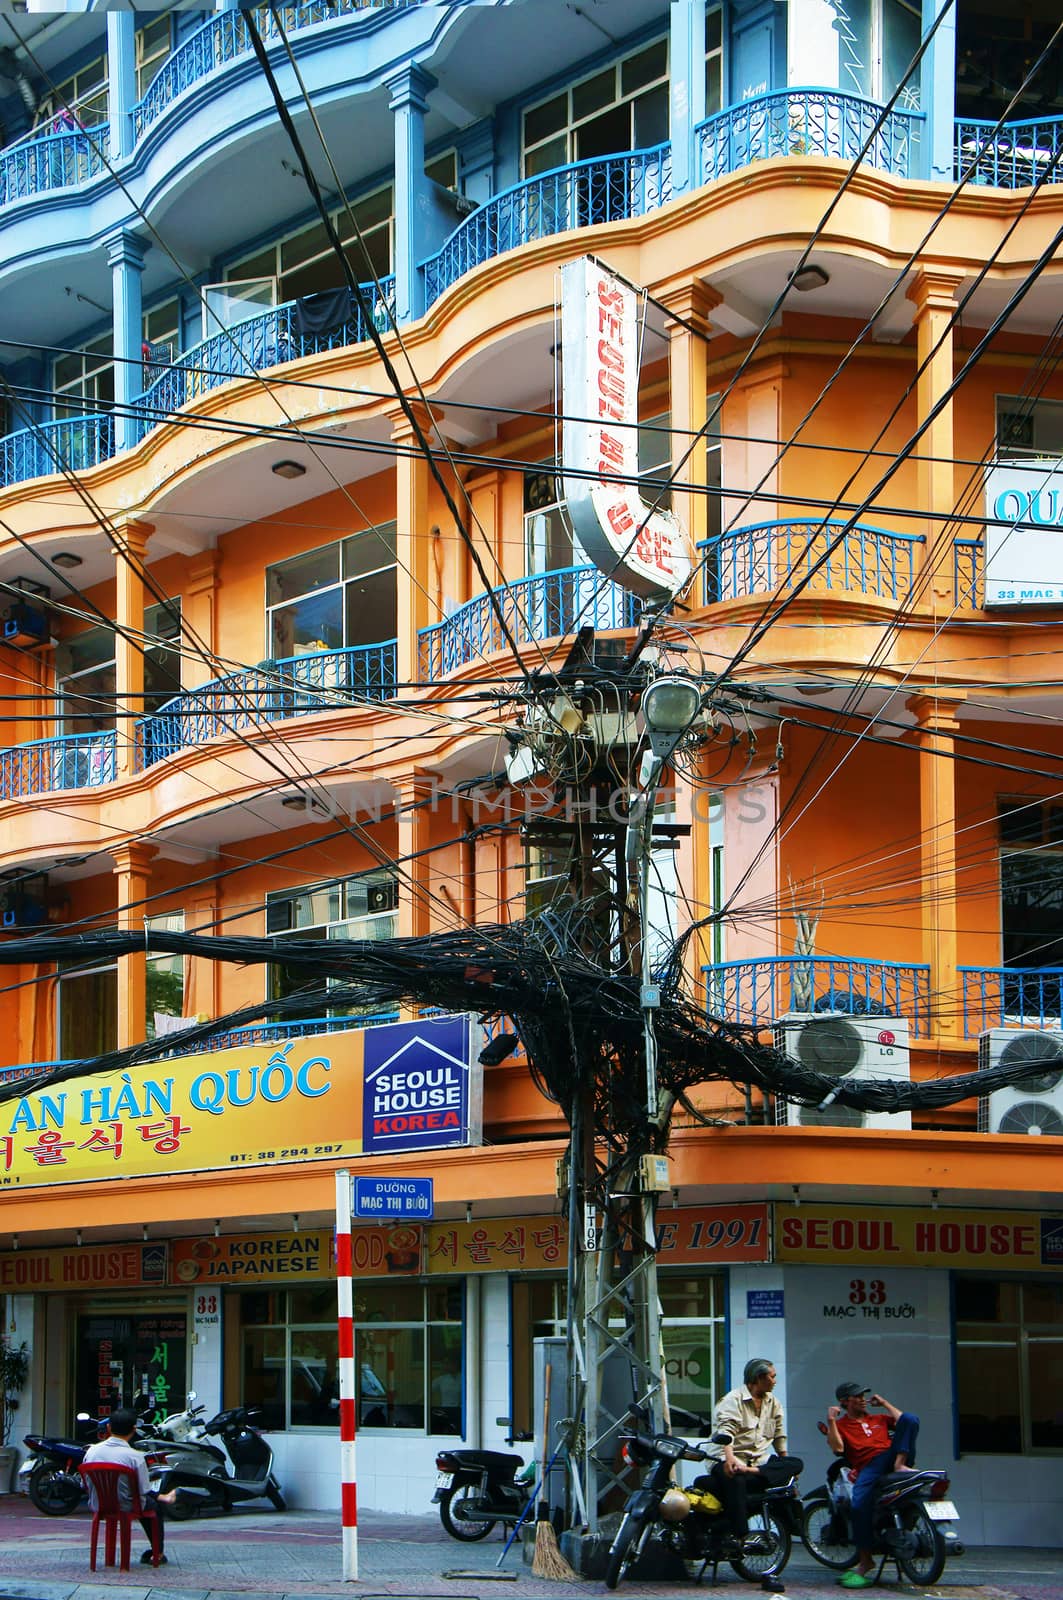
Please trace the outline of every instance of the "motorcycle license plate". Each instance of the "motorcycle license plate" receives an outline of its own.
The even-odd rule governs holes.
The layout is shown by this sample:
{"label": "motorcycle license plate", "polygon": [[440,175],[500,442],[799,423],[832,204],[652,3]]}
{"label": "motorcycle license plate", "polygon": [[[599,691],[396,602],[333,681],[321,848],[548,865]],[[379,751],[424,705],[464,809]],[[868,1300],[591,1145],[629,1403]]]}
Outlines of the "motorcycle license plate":
{"label": "motorcycle license plate", "polygon": [[437,1473],[436,1485],[437,1489],[446,1489],[450,1487],[452,1483],[452,1473]]}
{"label": "motorcycle license plate", "polygon": [[943,1521],[958,1520],[958,1513],[954,1503],[948,1500],[926,1501],[924,1508],[929,1518],[934,1521]]}

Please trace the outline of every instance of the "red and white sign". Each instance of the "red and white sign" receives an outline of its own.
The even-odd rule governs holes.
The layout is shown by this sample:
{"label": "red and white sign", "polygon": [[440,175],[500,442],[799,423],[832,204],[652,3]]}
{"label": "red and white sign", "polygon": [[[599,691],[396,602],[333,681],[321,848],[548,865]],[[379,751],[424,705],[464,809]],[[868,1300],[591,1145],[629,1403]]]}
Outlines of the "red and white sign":
{"label": "red and white sign", "polygon": [[563,393],[566,418],[563,429],[563,485],[574,534],[599,570],[625,588],[648,599],[667,599],[677,592],[691,572],[689,541],[673,514],[649,507],[638,491],[638,432],[639,325],[636,291],[589,256],[562,266]]}

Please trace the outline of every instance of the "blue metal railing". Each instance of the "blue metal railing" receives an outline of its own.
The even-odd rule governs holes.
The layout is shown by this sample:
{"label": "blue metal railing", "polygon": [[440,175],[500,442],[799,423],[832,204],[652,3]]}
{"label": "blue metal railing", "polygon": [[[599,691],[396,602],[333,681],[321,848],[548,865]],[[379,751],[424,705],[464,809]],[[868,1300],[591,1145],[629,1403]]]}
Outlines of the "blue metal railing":
{"label": "blue metal railing", "polygon": [[109,131],[107,123],[95,123],[89,129],[43,133],[9,146],[0,153],[0,206],[46,192],[84,183],[107,170],[104,158],[108,150]]}
{"label": "blue metal railing", "polygon": [[764,1027],[790,1012],[832,1011],[852,1015],[887,1015],[907,1018],[913,1037],[927,1036],[929,1029],[930,970],[929,965],[831,957],[776,957],[723,963],[704,967],[707,1012],[728,1021]]}
{"label": "blue metal railing", "polygon": [[258,729],[275,721],[359,705],[365,699],[378,700],[390,697],[396,682],[396,642],[390,642],[280,659],[260,667],[233,673],[173,697],[149,717],[137,719],[135,730],[137,769],[142,770],[187,749],[236,732]]}
{"label": "blue metal railing", "polygon": [[990,1028],[1007,1026],[1060,1029],[1063,1016],[1063,968],[961,967],[957,969],[961,981],[964,1036],[969,1039]]}
{"label": "blue metal railing", "polygon": [[528,179],[499,193],[464,220],[437,253],[423,262],[426,304],[430,307],[443,292],[472,269],[508,251],[536,240],[586,226],[623,220],[647,214],[671,199],[671,152],[668,143],[651,148],[581,161]]}
{"label": "blue metal railing", "polygon": [[812,592],[833,591],[856,592],[895,602],[906,598],[913,584],[915,545],[925,542],[922,536],[857,525],[827,554],[828,548],[845,526],[844,521],[812,519],[805,521],[783,520],[733,529],[718,538],[702,542],[698,548],[703,560],[703,603],[710,604],[742,596],[791,588],[812,573],[806,586]]}
{"label": "blue metal railing", "polygon": [[[586,624],[600,630],[634,627],[640,603],[637,599],[607,579],[593,566],[579,566],[538,574],[493,590],[515,642],[521,645],[558,637]],[[498,618],[488,596],[482,594],[459,607],[451,616],[419,633],[419,665],[421,682],[435,682],[475,659],[509,648]]]}
{"label": "blue metal railing", "polygon": [[[339,326],[321,334],[307,335],[297,331],[295,302],[288,302],[207,338],[182,355],[157,378],[135,402],[144,414],[139,428],[141,437],[187,402],[218,387],[236,377],[247,376],[314,353],[359,344],[370,337],[362,312],[352,307],[352,317]],[[373,284],[361,285],[376,327],[384,332],[390,325],[388,311],[394,312],[394,276],[381,279],[382,298]]]}
{"label": "blue metal railing", "polygon": [[114,422],[109,412],[50,422],[34,428],[21,429],[0,439],[0,487],[55,473],[65,468],[78,471],[93,467],[114,454]]}
{"label": "blue metal railing", "polygon": [[0,751],[0,799],[18,799],[34,794],[98,786],[113,781],[116,773],[116,735],[113,730],[79,735],[68,735],[30,742]]}
{"label": "blue metal railing", "polygon": [[398,1010],[350,1016],[323,1017],[285,1022],[264,1022],[223,1031],[206,1039],[182,1044],[180,1033],[173,1035],[173,1045],[165,1053],[164,1059],[211,1052],[241,1046],[260,1046],[290,1039],[362,1029],[396,1021],[399,1015]]}
{"label": "blue metal railing", "polygon": [[[856,159],[883,110],[876,102],[829,88],[799,88],[760,95],[728,108],[698,125],[694,133],[700,153],[700,181],[705,184],[731,174],[755,161],[779,157],[834,157],[851,162]],[[875,137],[864,159],[868,166],[906,179],[914,171],[913,152],[924,116],[921,112],[893,110]]]}
{"label": "blue metal railing", "polygon": [[[251,52],[252,47],[245,17],[239,10],[218,13],[184,40],[165,62],[132,112],[134,135],[136,140],[161,117],[178,96],[216,68]],[[306,0],[301,4],[278,7],[278,13],[286,35],[290,35],[306,27],[360,12],[401,9],[417,0]],[[281,37],[273,12],[263,6],[255,10],[255,21],[267,45]]]}
{"label": "blue metal railing", "polygon": [[1050,183],[1063,183],[1063,116],[1003,124],[1000,128],[991,122],[963,120],[956,121],[955,174],[957,180],[964,176],[969,184],[1010,188],[1032,187],[1043,179]]}
{"label": "blue metal railing", "polygon": [[953,548],[954,590],[957,609],[978,609],[984,604],[984,569],[982,540],[976,538],[955,538]]}

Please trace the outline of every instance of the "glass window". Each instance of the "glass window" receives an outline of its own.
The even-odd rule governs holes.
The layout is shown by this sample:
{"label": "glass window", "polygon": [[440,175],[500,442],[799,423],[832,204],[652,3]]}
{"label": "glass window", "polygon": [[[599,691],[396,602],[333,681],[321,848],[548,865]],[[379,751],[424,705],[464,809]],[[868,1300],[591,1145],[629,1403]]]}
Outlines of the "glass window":
{"label": "glass window", "polygon": [[[320,219],[231,264],[225,273],[226,281],[266,279],[275,286],[275,297],[266,302],[283,304],[307,295],[342,286],[345,276]],[[343,244],[355,278],[360,281],[388,275],[392,269],[393,241],[393,190],[390,184],[350,203],[357,229],[343,206],[330,215],[337,234]],[[456,159],[452,151],[432,164],[442,176],[434,180],[448,183],[456,171]]]}
{"label": "glass window", "polygon": [[668,138],[668,41],[664,37],[580,81],[524,113],[522,149],[525,178],[577,160],[606,156],[661,143]]}
{"label": "glass window", "polygon": [[[166,1018],[182,1018],[185,988],[184,981],[184,958],[180,955],[149,955],[146,961],[146,1038],[151,1040],[166,1029]],[[184,932],[184,912],[177,911],[145,917],[145,927],[156,932]]]}
{"label": "glass window", "polygon": [[266,567],[267,650],[272,659],[281,660],[385,642],[395,637],[397,629],[397,599],[395,546],[395,524],[390,523],[352,535],[342,541]]}
{"label": "glass window", "polygon": [[954,1293],[958,1437],[960,1452],[1002,1454],[1063,1450],[1063,1287],[1050,1281],[995,1281],[978,1278],[956,1278]]}
{"label": "glass window", "polygon": [[425,175],[442,187],[454,191],[458,189],[457,153],[453,149],[435,157],[425,165]]}
{"label": "glass window", "polygon": [[109,410],[114,398],[114,376],[112,354],[112,337],[109,333],[76,350],[55,357],[53,365],[54,409],[57,418],[70,413],[83,414],[86,410]]}
{"label": "glass window", "polygon": [[135,36],[138,97],[142,98],[156,75],[171,53],[171,17],[167,14],[138,29]]}
{"label": "glass window", "polygon": [[[102,627],[88,629],[61,643],[56,650],[56,673],[63,733],[84,735],[113,729],[116,690],[113,629]],[[180,599],[145,607],[144,714],[149,714],[180,690],[180,651],[175,647],[180,633]]]}
{"label": "glass window", "polygon": [[69,77],[53,85],[40,101],[34,116],[34,129],[50,132],[71,131],[77,127],[92,128],[108,119],[107,57],[102,56],[90,62]]}
{"label": "glass window", "polygon": [[1021,458],[1030,456],[1052,458],[1063,456],[1063,401],[1033,400],[1014,396],[996,396],[997,452],[1000,458]]}
{"label": "glass window", "polygon": [[117,1008],[118,998],[117,965],[108,965],[80,971],[63,971],[59,973],[56,986],[58,1025],[59,1058],[63,1060],[88,1060],[117,1048]]}
{"label": "glass window", "polygon": [[[397,934],[398,877],[394,871],[384,868],[311,888],[267,894],[266,906],[266,934],[288,933],[304,939],[391,939]],[[320,979],[301,965],[276,963],[267,968],[270,999],[291,997],[307,986],[318,987]],[[285,1019],[309,1019],[320,1015],[319,1003],[302,1012],[285,1010]],[[328,1008],[328,1016],[359,1015],[366,1008]]]}

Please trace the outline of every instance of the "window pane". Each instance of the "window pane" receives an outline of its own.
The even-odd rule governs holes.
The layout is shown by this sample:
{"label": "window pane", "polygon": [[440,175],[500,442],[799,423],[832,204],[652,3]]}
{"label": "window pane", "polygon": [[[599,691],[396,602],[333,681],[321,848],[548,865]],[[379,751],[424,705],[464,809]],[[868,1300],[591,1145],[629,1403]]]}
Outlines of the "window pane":
{"label": "window pane", "polygon": [[279,297],[281,302],[286,302],[328,290],[340,288],[343,283],[343,269],[334,255],[330,254],[321,257],[309,264],[287,273],[281,278]]}
{"label": "window pane", "polygon": [[358,1383],[358,1406],[359,1424],[364,1427],[421,1428],[426,1427],[425,1410],[424,1326],[414,1329],[355,1329],[355,1364]]}
{"label": "window pane", "polygon": [[291,1337],[291,1426],[339,1427],[338,1337],[337,1328],[312,1331],[293,1330]]}
{"label": "window pane", "polygon": [[293,1324],[306,1323],[316,1323],[335,1324],[337,1316],[337,1298],[335,1285],[328,1283],[301,1288],[290,1292],[290,1318]]}
{"label": "window pane", "polygon": [[1062,1341],[1033,1339],[1028,1346],[1030,1409],[1030,1444],[1034,1449],[1063,1448],[1063,1345]]}
{"label": "window pane", "polygon": [[242,1335],[242,1401],[243,1405],[260,1407],[262,1411],[262,1426],[268,1429],[283,1429],[286,1425],[285,1336],[284,1329],[244,1328]]}
{"label": "window pane", "polygon": [[431,180],[448,189],[457,189],[457,159],[456,152],[452,150],[435,158],[425,166],[425,173]]}
{"label": "window pane", "polygon": [[83,1060],[114,1050],[117,1044],[117,970],[112,967],[74,976],[62,976],[58,985],[60,1020],[59,1054],[62,1059]]}
{"label": "window pane", "polygon": [[429,1431],[435,1434],[461,1435],[462,1429],[462,1337],[460,1328],[432,1328],[429,1333],[430,1365],[429,1369],[430,1417]]}
{"label": "window pane", "polygon": [[427,1290],[428,1300],[428,1309],[427,1314],[430,1321],[461,1321],[463,1316],[463,1289],[461,1283],[431,1284]]}
{"label": "window pane", "polygon": [[399,1284],[382,1283],[359,1285],[355,1293],[354,1317],[357,1322],[423,1322],[423,1290],[420,1285],[407,1283]]}
{"label": "window pane", "polygon": [[280,266],[282,273],[324,253],[330,248],[328,236],[323,222],[317,222],[280,244]]}
{"label": "window pane", "polygon": [[636,149],[646,149],[665,142],[668,138],[668,89],[666,85],[661,86],[642,95],[634,102],[634,139]]}
{"label": "window pane", "polygon": [[955,1286],[955,1314],[957,1322],[998,1323],[1018,1324],[1019,1316],[1019,1284],[1012,1282],[997,1282],[987,1277],[957,1278]]}
{"label": "window pane", "polygon": [[1063,1323],[1063,1285],[1052,1282],[1026,1283],[1023,1289],[1023,1314],[1026,1325],[1058,1325]]}
{"label": "window pane", "polygon": [[960,1453],[1019,1453],[1022,1447],[1019,1412],[1020,1372],[1018,1341],[989,1346],[958,1344],[956,1352],[958,1438]]}
{"label": "window pane", "polygon": [[272,653],[277,659],[341,649],[343,645],[342,590],[338,587],[303,599],[289,606],[281,607],[272,613]]}
{"label": "window pane", "polygon": [[[659,1293],[663,1314],[666,1319],[703,1317],[715,1315],[714,1298],[715,1281],[712,1277],[694,1278],[674,1278],[670,1276],[662,1276],[659,1281]],[[667,1213],[662,1212],[660,1221],[667,1222]]]}
{"label": "window pane", "polygon": [[344,540],[342,546],[342,573],[344,578],[358,577],[395,564],[396,534],[396,524],[390,523],[377,528],[367,529]]}
{"label": "window pane", "polygon": [[626,95],[650,83],[656,82],[667,74],[668,44],[664,39],[624,61],[621,66],[621,92]]}
{"label": "window pane", "polygon": [[270,606],[338,582],[339,577],[339,546],[332,544],[267,568],[267,602]]}
{"label": "window pane", "polygon": [[573,87],[572,94],[573,120],[581,119],[613,103],[616,97],[616,74],[614,66]]}
{"label": "window pane", "polygon": [[345,585],[346,618],[346,646],[353,647],[372,644],[394,638],[397,632],[397,597],[396,568],[390,567],[385,570],[353,581]]}
{"label": "window pane", "polygon": [[235,281],[253,279],[272,278],[276,272],[276,246],[272,245],[233,264],[225,273],[226,279]]}
{"label": "window pane", "polygon": [[722,1393],[723,1378],[722,1363],[722,1341],[711,1325],[677,1327],[664,1325],[662,1335],[669,1402],[702,1415],[711,1414],[716,1394]]}
{"label": "window pane", "polygon": [[718,8],[708,12],[705,19],[706,50],[711,51],[721,48],[722,42],[722,8]]}
{"label": "window pane", "polygon": [[526,154],[524,166],[525,176],[530,178],[565,165],[568,160],[568,145],[567,136],[560,135]]}
{"label": "window pane", "polygon": [[241,1295],[240,1304],[242,1322],[244,1326],[282,1324],[285,1319],[285,1291],[253,1291]]}
{"label": "window pane", "polygon": [[566,127],[568,116],[567,94],[561,93],[550,100],[526,113],[524,124],[524,138],[526,147],[537,144],[550,135]]}

